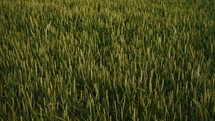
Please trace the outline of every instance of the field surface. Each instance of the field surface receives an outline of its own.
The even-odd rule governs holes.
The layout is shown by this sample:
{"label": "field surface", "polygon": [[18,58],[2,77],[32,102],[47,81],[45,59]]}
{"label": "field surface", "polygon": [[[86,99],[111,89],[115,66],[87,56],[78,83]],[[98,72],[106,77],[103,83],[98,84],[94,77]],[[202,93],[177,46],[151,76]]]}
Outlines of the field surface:
{"label": "field surface", "polygon": [[45,121],[89,121],[170,121],[195,121],[199,120],[204,121],[215,121],[215,12],[215,0],[0,0],[0,120],[5,121],[19,120],[28,121],[32,120]]}

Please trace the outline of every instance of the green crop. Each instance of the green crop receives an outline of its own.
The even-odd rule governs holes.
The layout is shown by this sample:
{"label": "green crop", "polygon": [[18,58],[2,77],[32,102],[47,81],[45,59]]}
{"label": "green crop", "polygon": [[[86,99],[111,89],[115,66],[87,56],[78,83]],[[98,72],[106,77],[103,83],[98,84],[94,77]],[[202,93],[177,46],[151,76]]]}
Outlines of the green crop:
{"label": "green crop", "polygon": [[11,120],[68,121],[84,120],[95,121],[99,120],[108,121],[125,121],[129,120],[138,121],[146,121],[167,120],[171,121],[202,120],[215,120],[215,17],[214,13],[215,9],[215,0],[15,0],[0,0],[0,120],[4,121]]}

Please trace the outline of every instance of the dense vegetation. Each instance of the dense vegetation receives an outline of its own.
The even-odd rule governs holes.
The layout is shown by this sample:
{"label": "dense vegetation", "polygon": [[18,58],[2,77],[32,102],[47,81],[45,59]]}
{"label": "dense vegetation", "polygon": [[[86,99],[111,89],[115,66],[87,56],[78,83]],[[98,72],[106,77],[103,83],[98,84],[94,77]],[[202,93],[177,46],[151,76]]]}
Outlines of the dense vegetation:
{"label": "dense vegetation", "polygon": [[100,120],[108,121],[113,120],[118,120],[122,121],[133,120],[145,121],[150,120],[168,120],[172,121],[177,120],[215,120],[215,6],[215,0],[0,0],[0,120],[51,120],[89,120],[93,121]]}

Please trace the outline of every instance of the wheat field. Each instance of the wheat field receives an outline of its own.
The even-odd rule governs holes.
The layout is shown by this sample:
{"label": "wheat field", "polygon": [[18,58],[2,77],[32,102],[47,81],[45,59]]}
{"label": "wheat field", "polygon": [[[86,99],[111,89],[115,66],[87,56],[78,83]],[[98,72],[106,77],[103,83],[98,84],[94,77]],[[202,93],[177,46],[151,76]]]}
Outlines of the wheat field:
{"label": "wheat field", "polygon": [[215,121],[215,13],[215,0],[15,0],[0,0],[0,120],[5,121],[15,120],[26,121],[98,121],[193,121],[198,120],[205,121]]}

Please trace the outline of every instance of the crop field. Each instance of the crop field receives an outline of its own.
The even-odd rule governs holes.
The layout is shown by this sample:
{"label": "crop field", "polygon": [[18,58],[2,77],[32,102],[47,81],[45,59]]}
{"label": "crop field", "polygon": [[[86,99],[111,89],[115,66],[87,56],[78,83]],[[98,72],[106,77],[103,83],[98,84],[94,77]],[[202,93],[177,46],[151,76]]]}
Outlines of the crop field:
{"label": "crop field", "polygon": [[0,121],[7,121],[106,121],[215,121],[215,0],[0,0]]}

